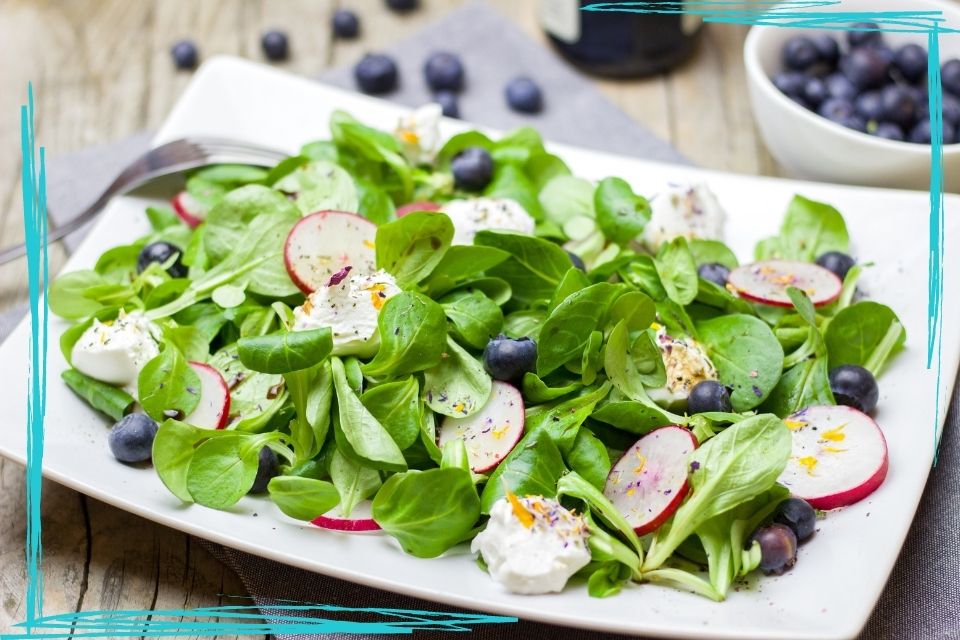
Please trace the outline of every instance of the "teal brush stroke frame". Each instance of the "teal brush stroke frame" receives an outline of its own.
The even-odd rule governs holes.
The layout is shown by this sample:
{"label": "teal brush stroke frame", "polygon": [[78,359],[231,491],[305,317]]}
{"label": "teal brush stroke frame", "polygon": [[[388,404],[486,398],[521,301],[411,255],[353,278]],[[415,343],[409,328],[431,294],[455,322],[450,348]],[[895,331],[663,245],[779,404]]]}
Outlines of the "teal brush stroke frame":
{"label": "teal brush stroke frame", "polygon": [[[38,156],[34,132],[34,101],[32,85],[28,87],[28,104],[21,108],[23,206],[32,339],[29,359],[27,446],[27,525],[26,558],[27,567],[26,620],[17,626],[22,632],[0,635],[1,639],[18,640],[22,638],[169,637],[192,635],[263,633],[308,633],[387,634],[408,635],[418,630],[469,632],[477,624],[499,624],[517,622],[517,618],[491,615],[390,609],[337,607],[319,604],[287,604],[271,607],[270,623],[242,622],[266,617],[256,606],[222,606],[190,610],[92,611],[43,616],[42,609],[43,580],[40,511],[44,420],[46,405],[46,359],[48,343],[48,312],[46,301],[48,274],[45,150],[40,146]],[[840,4],[839,0],[802,0],[737,2],[720,0],[695,0],[688,2],[596,2],[583,10],[670,14],[685,13],[699,16],[706,22],[798,28],[846,30],[850,22],[876,22],[880,31],[928,34],[928,85],[932,135],[929,227],[927,369],[936,362],[937,379],[934,434],[935,451],[939,435],[941,355],[944,236],[944,211],[939,36],[960,33],[947,25],[940,11],[827,12],[818,10]],[[363,620],[327,619],[304,615],[314,613],[358,614]],[[200,620],[215,617],[219,621]]]}

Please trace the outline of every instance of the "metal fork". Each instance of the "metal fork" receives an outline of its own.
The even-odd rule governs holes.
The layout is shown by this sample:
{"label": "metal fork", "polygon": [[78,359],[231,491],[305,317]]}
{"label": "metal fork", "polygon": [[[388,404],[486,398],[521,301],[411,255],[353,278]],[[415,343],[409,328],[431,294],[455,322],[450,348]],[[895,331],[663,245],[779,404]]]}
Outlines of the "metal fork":
{"label": "metal fork", "polygon": [[[208,165],[225,163],[270,166],[289,155],[285,152],[233,140],[196,137],[175,140],[152,149],[135,160],[122,171],[93,204],[73,219],[48,231],[47,244],[60,240],[94,218],[113,197],[127,192],[156,178]],[[0,250],[0,266],[25,254],[25,243]]]}

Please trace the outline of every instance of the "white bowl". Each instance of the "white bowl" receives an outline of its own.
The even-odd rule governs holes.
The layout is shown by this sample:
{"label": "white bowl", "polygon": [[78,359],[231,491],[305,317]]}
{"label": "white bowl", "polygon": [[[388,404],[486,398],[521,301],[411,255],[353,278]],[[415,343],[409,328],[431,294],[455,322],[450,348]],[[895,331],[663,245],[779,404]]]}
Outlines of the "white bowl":
{"label": "white bowl", "polygon": [[[783,44],[791,37],[817,31],[808,29],[755,26],[749,32],[744,45],[744,57],[753,111],[762,135],[771,154],[794,176],[815,180],[883,187],[928,190],[930,182],[930,146],[887,140],[846,128],[802,107],[780,92],[770,78],[781,69],[781,52]],[[949,27],[960,28],[960,4],[938,0],[844,0],[841,4],[828,10],[848,12],[911,10],[941,10]],[[943,177],[945,191],[960,192],[960,144],[943,145]],[[960,35],[948,34],[940,37],[940,62],[960,56]],[[895,48],[911,41],[926,47],[926,33],[884,33],[884,39]],[[845,48],[844,31],[834,31],[835,35]]]}

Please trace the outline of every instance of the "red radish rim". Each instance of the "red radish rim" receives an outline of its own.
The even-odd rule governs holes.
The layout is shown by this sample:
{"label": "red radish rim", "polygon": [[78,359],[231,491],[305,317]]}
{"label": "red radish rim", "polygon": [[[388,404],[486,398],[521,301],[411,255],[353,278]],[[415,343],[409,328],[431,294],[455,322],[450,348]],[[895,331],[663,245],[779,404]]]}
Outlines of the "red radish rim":
{"label": "red radish rim", "polygon": [[199,217],[190,212],[185,204],[181,200],[185,197],[189,197],[194,200],[187,191],[181,191],[171,199],[171,204],[178,215],[190,228],[195,228],[203,222],[204,218]]}
{"label": "red radish rim", "polygon": [[231,396],[229,388],[221,373],[215,368],[205,363],[194,361],[189,361],[188,365],[195,369],[200,368],[215,374],[218,381],[224,392],[225,396],[223,410],[218,423],[215,427],[216,430],[224,429],[227,425],[229,421],[229,416],[231,401]]}
{"label": "red radish rim", "polygon": [[[517,445],[526,433],[525,424],[525,403],[521,391],[513,385],[503,381],[493,380],[491,392],[487,402],[489,402],[494,399],[498,387],[504,387],[510,389],[513,393],[519,406],[519,414],[523,420],[518,431],[516,439],[504,453],[502,457],[485,466],[471,466],[472,472],[480,474],[485,473],[495,468],[515,449]],[[437,433],[437,442],[439,444],[444,424],[450,416],[445,417]],[[483,409],[482,407],[475,415],[477,416],[482,413]]]}
{"label": "red radish rim", "polygon": [[765,305],[786,308],[793,308],[793,304],[789,299],[785,301],[768,298],[752,294],[747,290],[737,286],[733,283],[732,278],[737,271],[747,270],[758,265],[769,262],[802,264],[804,268],[812,267],[821,271],[823,275],[828,275],[835,283],[835,291],[830,297],[815,300],[811,297],[812,304],[816,307],[825,306],[837,300],[842,292],[842,281],[832,272],[825,268],[813,263],[798,261],[773,259],[758,261],[740,266],[733,270],[728,277],[728,283],[736,292],[743,299]]}
{"label": "red radish rim", "polygon": [[[340,514],[339,505],[326,513],[311,520],[311,524],[325,530],[353,533],[380,531],[382,529],[371,516],[355,517],[345,517]],[[366,512],[370,512],[370,501],[364,501],[357,505],[354,510],[361,508]]]}
{"label": "red radish rim", "polygon": [[291,239],[298,228],[309,220],[315,221],[319,218],[327,218],[330,214],[343,215],[348,215],[363,221],[376,228],[376,224],[364,217],[356,213],[336,210],[321,210],[307,215],[300,219],[291,229],[288,233],[284,243],[283,257],[285,268],[292,282],[306,295],[313,293],[316,289],[301,279],[297,273],[295,267],[290,258],[290,249]]}
{"label": "red radish rim", "polygon": [[439,211],[443,206],[439,204],[431,201],[420,201],[416,202],[412,202],[398,207],[395,214],[398,218],[402,217],[410,213],[424,211]]}
{"label": "red radish rim", "polygon": [[[676,492],[670,502],[651,520],[634,527],[635,534],[643,536],[654,531],[667,521],[679,507],[689,492],[689,471],[685,476],[682,485]],[[680,430],[688,436],[695,451],[699,446],[698,441],[690,430],[680,425],[665,425],[648,432],[626,450],[615,463],[611,465],[611,470],[608,474],[607,479],[616,469],[618,464],[631,453],[635,446],[644,439],[662,430]],[[626,520],[626,515],[622,514]]]}

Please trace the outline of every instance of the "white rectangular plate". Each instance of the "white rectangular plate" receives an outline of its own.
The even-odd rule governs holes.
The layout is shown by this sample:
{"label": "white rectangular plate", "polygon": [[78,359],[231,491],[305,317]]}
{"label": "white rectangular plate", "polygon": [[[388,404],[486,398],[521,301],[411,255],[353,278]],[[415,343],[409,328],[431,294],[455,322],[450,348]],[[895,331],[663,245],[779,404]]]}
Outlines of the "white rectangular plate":
{"label": "white rectangular plate", "polygon": [[[324,574],[453,605],[564,625],[653,636],[746,639],[812,639],[853,638],[865,623],[887,579],[910,525],[932,462],[935,438],[937,374],[925,368],[929,197],[926,193],[856,188],[716,173],[557,146],[552,149],[566,159],[574,173],[593,179],[615,174],[629,180],[640,194],[653,194],[668,181],[706,180],[730,215],[726,238],[743,261],[749,259],[756,240],[775,233],[794,193],[835,204],[846,218],[861,263],[874,263],[863,279],[862,290],[894,308],[908,329],[908,346],[881,379],[881,400],[877,417],[889,444],[891,469],[884,485],[866,501],[826,516],[815,538],[801,549],[798,565],[783,577],[758,579],[756,586],[733,592],[724,604],[654,585],[635,585],[608,599],[589,598],[583,584],[571,585],[562,595],[518,596],[505,593],[478,568],[465,548],[433,561],[408,557],[387,536],[356,536],[323,531],[285,518],[266,498],[247,498],[227,512],[179,504],[151,471],[118,464],[107,449],[105,421],[70,392],[58,378],[65,365],[56,343],[66,324],[56,318],[50,321],[44,475],[96,498],[165,525],[245,551]],[[229,137],[294,151],[304,142],[328,136],[329,113],[338,107],[373,125],[390,129],[403,111],[399,106],[319,85],[272,69],[236,59],[218,58],[204,64],[156,137],[157,144],[192,134]],[[0,385],[7,400],[0,430],[0,454],[25,461],[26,387],[30,327],[24,321],[0,348]],[[946,197],[943,363],[939,392],[941,408],[946,406],[960,354],[960,197]],[[145,200],[126,196],[113,201],[65,269],[91,268],[102,251],[146,233]],[[443,122],[445,136],[465,128],[464,122]]]}

